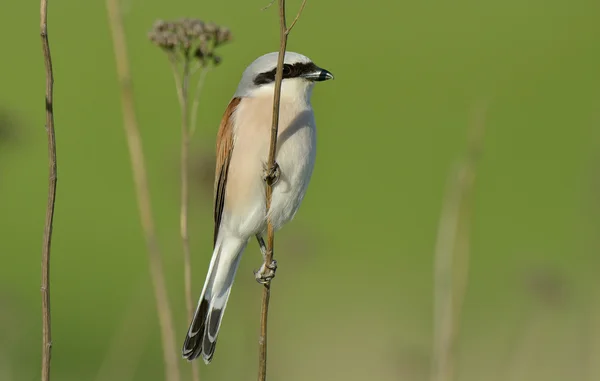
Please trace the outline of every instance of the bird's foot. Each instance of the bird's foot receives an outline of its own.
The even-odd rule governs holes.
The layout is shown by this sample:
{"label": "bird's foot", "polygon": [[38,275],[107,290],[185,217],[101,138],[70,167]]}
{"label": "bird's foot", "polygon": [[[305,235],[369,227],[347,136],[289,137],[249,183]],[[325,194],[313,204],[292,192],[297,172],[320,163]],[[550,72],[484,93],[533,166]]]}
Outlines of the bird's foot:
{"label": "bird's foot", "polygon": [[273,186],[279,181],[280,175],[280,168],[277,162],[274,162],[274,163],[273,167],[269,167],[267,162],[264,164],[263,181],[267,183],[269,185]]}
{"label": "bird's foot", "polygon": [[263,263],[258,271],[254,271],[255,278],[257,282],[264,285],[269,283],[275,277],[275,273],[277,268],[277,262],[273,259],[270,264]]}

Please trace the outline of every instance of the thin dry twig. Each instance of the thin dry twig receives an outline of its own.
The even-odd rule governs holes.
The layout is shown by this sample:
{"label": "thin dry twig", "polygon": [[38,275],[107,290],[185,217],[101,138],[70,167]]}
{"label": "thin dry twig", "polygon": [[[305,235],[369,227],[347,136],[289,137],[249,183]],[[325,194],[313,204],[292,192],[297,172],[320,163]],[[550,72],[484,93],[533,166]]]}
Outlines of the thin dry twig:
{"label": "thin dry twig", "polygon": [[271,7],[275,2],[275,0],[271,0],[265,7],[261,8],[261,11],[264,11]]}
{"label": "thin dry twig", "polygon": [[190,121],[190,137],[193,137],[196,129],[198,110],[199,106],[200,98],[207,73],[212,69],[206,68],[201,71],[200,76],[198,80],[194,94],[194,98],[192,106]]}
{"label": "thin dry twig", "polygon": [[[188,228],[189,224],[188,212],[189,208],[189,156],[190,138],[191,138],[188,115],[188,100],[190,69],[189,61],[185,60],[183,68],[183,79],[180,88],[178,85],[178,96],[180,100],[181,114],[181,147],[180,166],[181,174],[180,227],[180,231],[184,260],[184,281],[187,318],[191,321],[194,311],[192,292],[192,280],[191,253],[190,249]],[[192,362],[192,380],[197,381],[200,379],[198,362]]]}
{"label": "thin dry twig", "polygon": [[292,22],[289,27],[286,28],[285,33],[286,36],[289,35],[289,34],[297,22],[301,15],[303,11],[306,4],[306,0],[302,0],[304,1],[302,2],[298,12],[297,12],[296,16]]}
{"label": "thin dry twig", "polygon": [[[306,0],[303,1],[299,10],[294,20],[291,25],[287,27],[285,11],[285,0],[279,0],[280,41],[280,45],[275,78],[275,85],[273,105],[273,112],[268,163],[268,167],[269,173],[274,173],[275,169],[275,160],[278,132],[279,114],[281,91],[281,87],[283,76],[283,67],[288,36],[294,26],[299,18],[305,6]],[[266,381],[267,356],[267,331],[268,313],[271,285],[271,281],[267,280],[264,284],[261,308],[261,317],[259,343],[259,362],[258,381]],[[273,260],[274,248],[274,229],[270,220],[268,220],[267,229],[267,243],[265,259],[265,268],[269,268]],[[273,189],[273,177],[268,177],[266,183],[266,204],[267,216],[270,209]]]}
{"label": "thin dry twig", "polygon": [[169,55],[169,61],[171,65],[173,73],[179,104],[180,102],[180,107],[182,107],[183,101],[182,94],[183,94],[181,81],[179,77],[177,63],[176,59],[171,55]]}
{"label": "thin dry twig", "polygon": [[189,201],[188,182],[189,146],[190,142],[188,120],[189,62],[185,61],[183,71],[183,78],[180,97],[181,101],[181,161],[180,165],[181,175],[180,225],[180,232],[184,257],[184,274],[186,301],[188,319],[192,319],[193,309],[191,287],[191,264],[188,229],[188,207]]}
{"label": "thin dry twig", "polygon": [[[192,295],[192,277],[191,254],[189,239],[189,183],[190,147],[191,139],[195,131],[199,98],[206,75],[210,68],[218,66],[222,59],[216,54],[216,48],[230,41],[231,34],[228,28],[211,23],[206,23],[198,19],[183,18],[175,21],[157,20],[149,34],[149,39],[166,53],[172,69],[181,115],[180,171],[180,235],[184,260],[184,281],[186,309],[188,322],[192,319],[194,311]],[[193,101],[190,108],[189,86],[191,79],[197,71],[201,72],[193,97]],[[199,381],[199,366],[198,362],[192,362],[192,380]]]}
{"label": "thin dry twig", "polygon": [[51,55],[47,31],[47,0],[41,0],[40,7],[40,32],[46,75],[45,105],[46,115],[46,126],[48,145],[49,169],[48,197],[46,211],[42,255],[42,275],[41,279],[42,307],[42,340],[43,344],[42,353],[42,358],[41,381],[50,381],[51,346],[52,348],[51,327],[50,288],[50,264],[51,246],[57,177],[57,170],[55,136],[53,108],[53,86],[54,80]]}
{"label": "thin dry twig", "polygon": [[119,79],[123,117],[123,123],[127,139],[133,173],[139,213],[149,256],[149,265],[154,291],[161,333],[166,381],[180,381],[180,376],[177,359],[172,315],[170,309],[160,251],[157,242],[154,223],[152,215],[149,189],[140,134],[135,112],[132,85],[126,46],[124,30],[120,13],[119,12],[119,0],[106,0],[106,4],[113,44],[117,70],[117,74]]}
{"label": "thin dry twig", "polygon": [[476,173],[476,166],[482,151],[484,126],[484,115],[485,109],[478,107],[470,132],[467,157],[455,167],[451,173],[440,219],[435,252],[435,266],[434,281],[435,285],[434,306],[434,356],[431,375],[432,381],[452,381],[454,377],[454,352],[459,329],[460,314],[467,286],[470,245],[470,229],[474,182]]}

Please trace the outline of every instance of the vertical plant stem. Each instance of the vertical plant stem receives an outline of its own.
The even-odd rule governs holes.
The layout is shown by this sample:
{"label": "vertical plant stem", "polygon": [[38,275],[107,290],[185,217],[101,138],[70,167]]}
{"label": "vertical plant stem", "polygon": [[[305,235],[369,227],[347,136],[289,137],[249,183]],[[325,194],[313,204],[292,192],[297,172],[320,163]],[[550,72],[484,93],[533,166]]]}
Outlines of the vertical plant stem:
{"label": "vertical plant stem", "polygon": [[[279,0],[279,21],[280,45],[276,70],[271,133],[269,154],[268,159],[268,167],[271,172],[275,167],[275,161],[278,133],[279,113],[281,93],[281,85],[283,77],[283,67],[288,36],[294,26],[299,18],[306,4],[306,0],[303,0],[302,4],[294,20],[288,29],[285,12],[285,0]],[[267,357],[267,335],[268,313],[271,287],[270,280],[264,284],[262,297],[260,330],[259,343],[259,360],[258,381],[266,381]],[[265,258],[265,265],[268,267],[273,262],[274,248],[274,229],[270,219],[268,219],[267,230],[267,250]],[[270,209],[272,197],[273,187],[272,181],[268,180],[266,186],[266,206],[267,216]]]}
{"label": "vertical plant stem", "polygon": [[[188,213],[189,209],[189,149],[191,136],[188,117],[189,99],[190,62],[187,58],[184,60],[181,86],[176,86],[178,87],[181,111],[181,193],[180,216],[180,233],[181,237],[184,261],[184,281],[186,305],[188,321],[191,321],[193,315],[192,282],[191,254],[189,242],[189,231],[188,227],[189,223]],[[199,381],[199,366],[198,362],[192,362],[192,380]]]}
{"label": "vertical plant stem", "polygon": [[184,260],[184,275],[185,293],[187,313],[188,319],[192,320],[193,306],[191,288],[191,262],[188,231],[188,208],[189,200],[188,177],[189,151],[189,145],[188,108],[189,67],[189,60],[184,60],[183,77],[181,91],[181,148],[181,160],[180,165],[181,169],[181,189],[180,212],[180,231]]}
{"label": "vertical plant stem", "polygon": [[453,348],[453,310],[452,306],[453,292],[452,286],[453,266],[453,254],[457,230],[457,226],[459,194],[457,177],[458,169],[453,169],[448,185],[439,224],[435,255],[434,288],[434,334],[433,357],[431,381],[448,381],[452,379],[450,367],[452,363],[450,359]]}
{"label": "vertical plant stem", "polygon": [[199,69],[201,70],[199,79],[196,85],[194,96],[194,100],[192,106],[191,112],[190,127],[190,138],[194,135],[196,127],[199,104],[200,100],[200,96],[202,91],[207,72],[211,70],[207,67]]}
{"label": "vertical plant stem", "polygon": [[[274,168],[277,142],[279,115],[280,97],[283,72],[283,65],[287,43],[285,8],[285,0],[279,0],[280,38],[280,47],[276,71],[271,134],[271,143],[269,152],[268,163],[268,168]],[[268,314],[271,286],[269,281],[264,284],[262,297],[260,330],[259,343],[259,362],[258,381],[265,381],[267,368],[267,334]],[[267,266],[272,263],[274,251],[274,228],[269,218],[267,228],[267,251],[265,261]],[[272,197],[272,183],[267,181],[266,188],[266,202],[267,216],[270,208]]]}
{"label": "vertical plant stem", "polygon": [[[180,78],[176,57],[170,53],[169,58],[172,69],[179,103],[181,112],[181,156],[180,160],[181,174],[180,232],[184,259],[184,282],[186,306],[188,321],[192,320],[194,309],[192,294],[192,285],[191,252],[189,244],[189,160],[189,150],[191,139],[195,131],[195,127],[197,118],[197,111],[199,104],[199,98],[208,68],[200,68],[201,72],[195,91],[191,111],[191,122],[188,116],[190,114],[189,99],[189,81],[195,70],[190,70],[190,60],[186,54],[184,58],[183,71]],[[192,362],[192,380],[199,381],[200,378],[198,362]]]}
{"label": "vertical plant stem", "polygon": [[435,286],[434,305],[434,328],[433,359],[431,377],[431,381],[453,381],[455,372],[454,355],[459,329],[460,314],[467,287],[469,261],[471,213],[473,201],[473,190],[477,163],[482,151],[484,122],[482,110],[477,109],[476,119],[470,128],[469,143],[467,157],[458,164],[452,171],[449,180],[439,224],[435,253],[435,261],[434,282]]}
{"label": "vertical plant stem", "polygon": [[127,53],[124,30],[119,10],[119,0],[106,0],[106,4],[109,22],[114,48],[114,52],[119,82],[123,116],[123,124],[126,135],[133,173],[139,213],[149,256],[149,267],[155,295],[157,311],[160,325],[165,367],[165,376],[167,381],[180,381],[180,376],[178,366],[172,315],[168,300],[166,285],[159,247],[157,242],[154,223],[152,215],[149,189],[140,134],[135,112],[132,84]]}
{"label": "vertical plant stem", "polygon": [[46,75],[45,97],[46,125],[48,149],[49,170],[48,185],[48,195],[45,222],[41,265],[42,269],[41,283],[42,305],[42,356],[41,381],[50,381],[51,348],[52,346],[51,327],[50,286],[50,265],[51,245],[56,190],[57,174],[57,170],[55,136],[53,106],[53,85],[54,81],[51,54],[48,38],[47,27],[47,11],[48,5],[47,0],[41,0],[40,5],[40,32]]}

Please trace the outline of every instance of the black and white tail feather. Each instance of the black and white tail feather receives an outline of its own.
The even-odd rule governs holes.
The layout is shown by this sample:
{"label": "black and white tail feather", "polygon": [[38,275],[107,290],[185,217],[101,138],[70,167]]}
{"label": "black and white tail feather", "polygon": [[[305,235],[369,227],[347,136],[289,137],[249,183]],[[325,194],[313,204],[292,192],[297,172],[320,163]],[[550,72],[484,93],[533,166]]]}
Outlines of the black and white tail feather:
{"label": "black and white tail feather", "polygon": [[195,312],[182,348],[182,356],[190,362],[201,355],[206,364],[210,363],[214,355],[218,333],[242,253],[247,243],[231,236],[226,239],[219,239],[214,249],[205,283]]}

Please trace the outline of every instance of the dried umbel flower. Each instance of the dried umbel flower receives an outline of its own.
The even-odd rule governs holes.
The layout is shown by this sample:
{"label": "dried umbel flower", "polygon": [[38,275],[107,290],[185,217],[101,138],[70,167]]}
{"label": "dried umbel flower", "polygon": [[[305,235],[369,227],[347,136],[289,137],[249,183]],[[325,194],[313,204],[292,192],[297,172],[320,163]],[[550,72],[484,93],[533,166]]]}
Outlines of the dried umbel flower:
{"label": "dried umbel flower", "polygon": [[171,55],[178,59],[189,60],[198,60],[201,66],[206,66],[211,63],[216,66],[221,62],[221,58],[215,54],[215,49],[225,43],[231,41],[231,33],[229,29],[218,25],[214,23],[205,23],[200,19],[183,18],[175,21],[170,21],[158,20],[154,23],[153,27],[148,36],[153,43]]}

